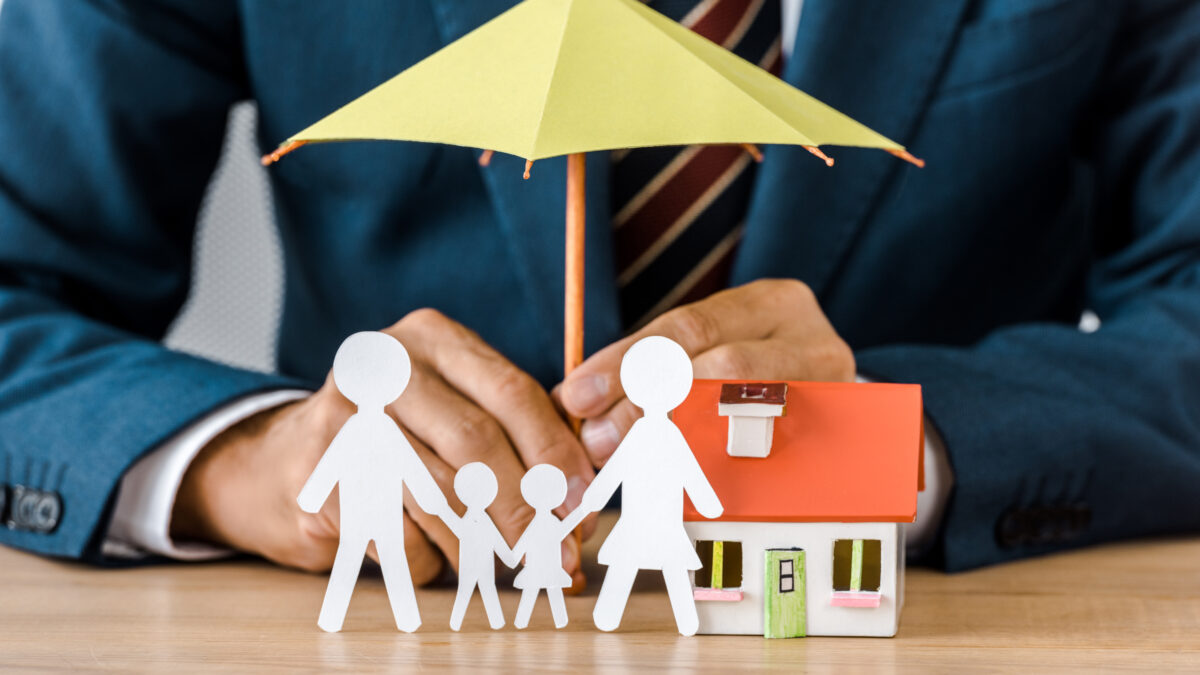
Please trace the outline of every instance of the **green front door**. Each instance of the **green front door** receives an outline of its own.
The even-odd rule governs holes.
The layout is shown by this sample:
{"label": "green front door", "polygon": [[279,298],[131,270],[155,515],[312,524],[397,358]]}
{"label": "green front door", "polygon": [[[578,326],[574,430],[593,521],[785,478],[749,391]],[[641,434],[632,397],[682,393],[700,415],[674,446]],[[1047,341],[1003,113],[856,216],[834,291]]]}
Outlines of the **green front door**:
{"label": "green front door", "polygon": [[782,638],[805,637],[806,631],[805,552],[800,549],[770,549],[765,552],[764,588],[764,638]]}

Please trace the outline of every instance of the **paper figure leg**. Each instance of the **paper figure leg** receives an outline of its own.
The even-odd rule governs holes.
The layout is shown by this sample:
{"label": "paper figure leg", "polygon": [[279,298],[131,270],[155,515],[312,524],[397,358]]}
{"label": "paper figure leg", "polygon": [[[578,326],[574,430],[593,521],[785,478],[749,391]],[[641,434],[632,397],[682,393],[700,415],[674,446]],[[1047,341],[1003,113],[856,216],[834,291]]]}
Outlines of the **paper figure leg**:
{"label": "paper figure leg", "polygon": [[693,636],[698,630],[698,616],[695,604],[691,582],[686,569],[678,569],[664,569],[663,573],[669,597],[680,634],[686,636]]}
{"label": "paper figure leg", "polygon": [[344,537],[339,544],[317,625],[326,632],[337,632],[341,630],[350,599],[357,580],[368,543],[365,539],[352,539]]}
{"label": "paper figure leg", "polygon": [[459,585],[452,611],[449,624],[452,630],[459,631],[463,622],[465,614],[475,590],[477,584],[476,580],[463,576],[460,568]]}
{"label": "paper figure leg", "polygon": [[552,588],[547,590],[547,594],[556,628],[560,629],[567,626],[568,620],[562,588]]}
{"label": "paper figure leg", "polygon": [[536,587],[523,589],[514,621],[514,626],[519,629],[523,629],[528,626],[532,612],[534,608],[539,591]]}
{"label": "paper figure leg", "polygon": [[593,614],[594,622],[597,628],[603,631],[613,631],[619,626],[632,586],[637,574],[638,568],[626,565],[609,567],[602,584]]}
{"label": "paper figure leg", "polygon": [[505,624],[505,620],[501,606],[499,601],[494,579],[479,584],[479,592],[489,621],[490,627],[494,630],[502,628]]}
{"label": "paper figure leg", "polygon": [[397,628],[404,632],[413,632],[420,626],[421,621],[412,583],[411,573],[407,561],[402,530],[397,530],[376,539],[375,542],[385,585]]}

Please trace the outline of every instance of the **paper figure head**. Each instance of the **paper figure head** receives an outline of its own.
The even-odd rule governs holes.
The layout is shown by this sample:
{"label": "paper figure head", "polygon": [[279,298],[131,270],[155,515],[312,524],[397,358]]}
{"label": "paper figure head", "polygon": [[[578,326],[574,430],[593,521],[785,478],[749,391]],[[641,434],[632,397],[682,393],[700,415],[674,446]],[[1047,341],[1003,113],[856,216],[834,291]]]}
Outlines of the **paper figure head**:
{"label": "paper figure head", "polygon": [[548,464],[538,464],[529,469],[522,478],[520,486],[522,495],[527,503],[537,509],[552,509],[562,505],[567,492],[567,484],[564,474],[558,467]]}
{"label": "paper figure head", "polygon": [[460,468],[456,474],[454,482],[454,490],[460,501],[469,508],[485,508],[493,502],[498,492],[497,480],[492,470],[485,464],[481,462],[471,462]]}
{"label": "paper figure head", "polygon": [[411,362],[405,347],[396,339],[385,333],[368,331],[353,334],[344,340],[336,354],[333,366],[333,377],[336,386],[345,397],[361,408],[381,408],[395,400],[403,393],[409,381],[411,372]]}
{"label": "paper figure head", "polygon": [[628,349],[621,364],[620,379],[626,396],[646,413],[666,413],[678,406],[686,399],[692,385],[693,375],[691,360],[681,346],[666,337],[650,336],[640,340]]}

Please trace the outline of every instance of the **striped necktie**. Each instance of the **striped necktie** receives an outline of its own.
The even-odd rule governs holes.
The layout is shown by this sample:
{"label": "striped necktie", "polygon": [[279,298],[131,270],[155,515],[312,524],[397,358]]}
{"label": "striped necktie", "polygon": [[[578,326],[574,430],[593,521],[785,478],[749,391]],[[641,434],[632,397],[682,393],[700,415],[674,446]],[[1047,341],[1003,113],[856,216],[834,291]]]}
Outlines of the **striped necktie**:
{"label": "striped necktie", "polygon": [[[615,151],[612,158],[613,223],[623,326],[633,331],[667,309],[701,299],[727,286],[735,250],[743,231],[753,180],[753,159],[737,145],[662,147]],[[650,0],[651,7],[776,75],[782,68],[780,0]]]}

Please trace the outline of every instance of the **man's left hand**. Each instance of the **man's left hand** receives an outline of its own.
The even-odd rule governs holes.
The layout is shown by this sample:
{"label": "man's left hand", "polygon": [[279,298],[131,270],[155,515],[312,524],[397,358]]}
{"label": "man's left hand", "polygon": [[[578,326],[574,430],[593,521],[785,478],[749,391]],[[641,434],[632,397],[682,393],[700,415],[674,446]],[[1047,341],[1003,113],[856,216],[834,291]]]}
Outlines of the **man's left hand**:
{"label": "man's left hand", "polygon": [[626,351],[635,341],[650,335],[663,335],[679,343],[692,358],[696,378],[831,381],[853,381],[857,372],[853,353],[828,321],[809,287],[797,280],[761,280],[720,292],[693,304],[682,306],[663,314],[636,333],[597,352],[568,376],[555,392],[567,412],[584,420],[581,439],[594,464],[602,467],[641,412],[625,398],[619,380],[620,363]]}

